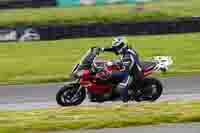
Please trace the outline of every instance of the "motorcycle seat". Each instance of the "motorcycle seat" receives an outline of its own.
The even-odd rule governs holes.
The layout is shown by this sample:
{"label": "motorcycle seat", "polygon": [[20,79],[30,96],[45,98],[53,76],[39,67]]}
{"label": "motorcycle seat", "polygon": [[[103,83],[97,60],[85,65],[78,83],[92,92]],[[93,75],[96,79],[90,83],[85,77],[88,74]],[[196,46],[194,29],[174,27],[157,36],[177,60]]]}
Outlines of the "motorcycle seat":
{"label": "motorcycle seat", "polygon": [[145,61],[143,62],[141,62],[141,66],[143,71],[148,71],[154,69],[154,68],[156,65],[156,63],[155,62]]}

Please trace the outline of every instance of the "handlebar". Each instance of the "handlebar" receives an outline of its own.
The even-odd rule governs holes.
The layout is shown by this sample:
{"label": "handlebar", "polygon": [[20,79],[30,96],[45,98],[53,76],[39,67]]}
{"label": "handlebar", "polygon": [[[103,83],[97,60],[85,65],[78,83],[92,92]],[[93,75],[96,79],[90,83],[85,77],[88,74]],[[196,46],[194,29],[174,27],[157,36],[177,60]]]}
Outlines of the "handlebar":
{"label": "handlebar", "polygon": [[100,52],[102,52],[102,48],[94,46],[95,47],[90,47],[91,51],[96,55],[99,55]]}

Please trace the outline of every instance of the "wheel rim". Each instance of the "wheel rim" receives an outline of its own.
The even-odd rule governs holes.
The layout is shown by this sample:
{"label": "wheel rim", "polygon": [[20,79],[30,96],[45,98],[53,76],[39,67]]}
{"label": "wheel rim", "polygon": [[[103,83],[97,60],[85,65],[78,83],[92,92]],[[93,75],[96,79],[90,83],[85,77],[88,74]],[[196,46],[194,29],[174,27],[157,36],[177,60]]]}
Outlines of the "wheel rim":
{"label": "wheel rim", "polygon": [[140,93],[141,93],[140,100],[153,100],[155,96],[157,96],[159,92],[158,91],[158,86],[155,84],[151,84],[153,85],[150,85],[144,88]]}
{"label": "wheel rim", "polygon": [[61,99],[63,103],[68,104],[72,104],[77,102],[77,100],[78,102],[82,94],[81,91],[77,92],[78,91],[74,89],[70,89],[68,90],[67,90],[64,92],[63,93],[61,96]]}

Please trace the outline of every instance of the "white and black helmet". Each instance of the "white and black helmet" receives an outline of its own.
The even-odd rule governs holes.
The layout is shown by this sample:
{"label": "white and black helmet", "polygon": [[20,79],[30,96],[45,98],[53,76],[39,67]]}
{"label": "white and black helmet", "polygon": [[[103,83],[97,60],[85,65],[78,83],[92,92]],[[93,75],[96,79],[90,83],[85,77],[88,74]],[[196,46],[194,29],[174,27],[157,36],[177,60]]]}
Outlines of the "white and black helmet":
{"label": "white and black helmet", "polygon": [[123,49],[128,47],[128,42],[126,38],[124,37],[118,37],[114,38],[114,39],[112,43],[112,48],[115,53],[118,54],[122,53]]}

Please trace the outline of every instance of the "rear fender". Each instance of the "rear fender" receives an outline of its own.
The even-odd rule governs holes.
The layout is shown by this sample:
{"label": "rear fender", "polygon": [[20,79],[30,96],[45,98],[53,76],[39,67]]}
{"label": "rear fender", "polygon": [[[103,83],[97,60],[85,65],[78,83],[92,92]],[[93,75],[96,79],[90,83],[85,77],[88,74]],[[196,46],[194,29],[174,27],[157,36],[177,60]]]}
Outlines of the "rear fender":
{"label": "rear fender", "polygon": [[143,72],[143,76],[146,77],[154,72],[154,69],[153,69]]}

